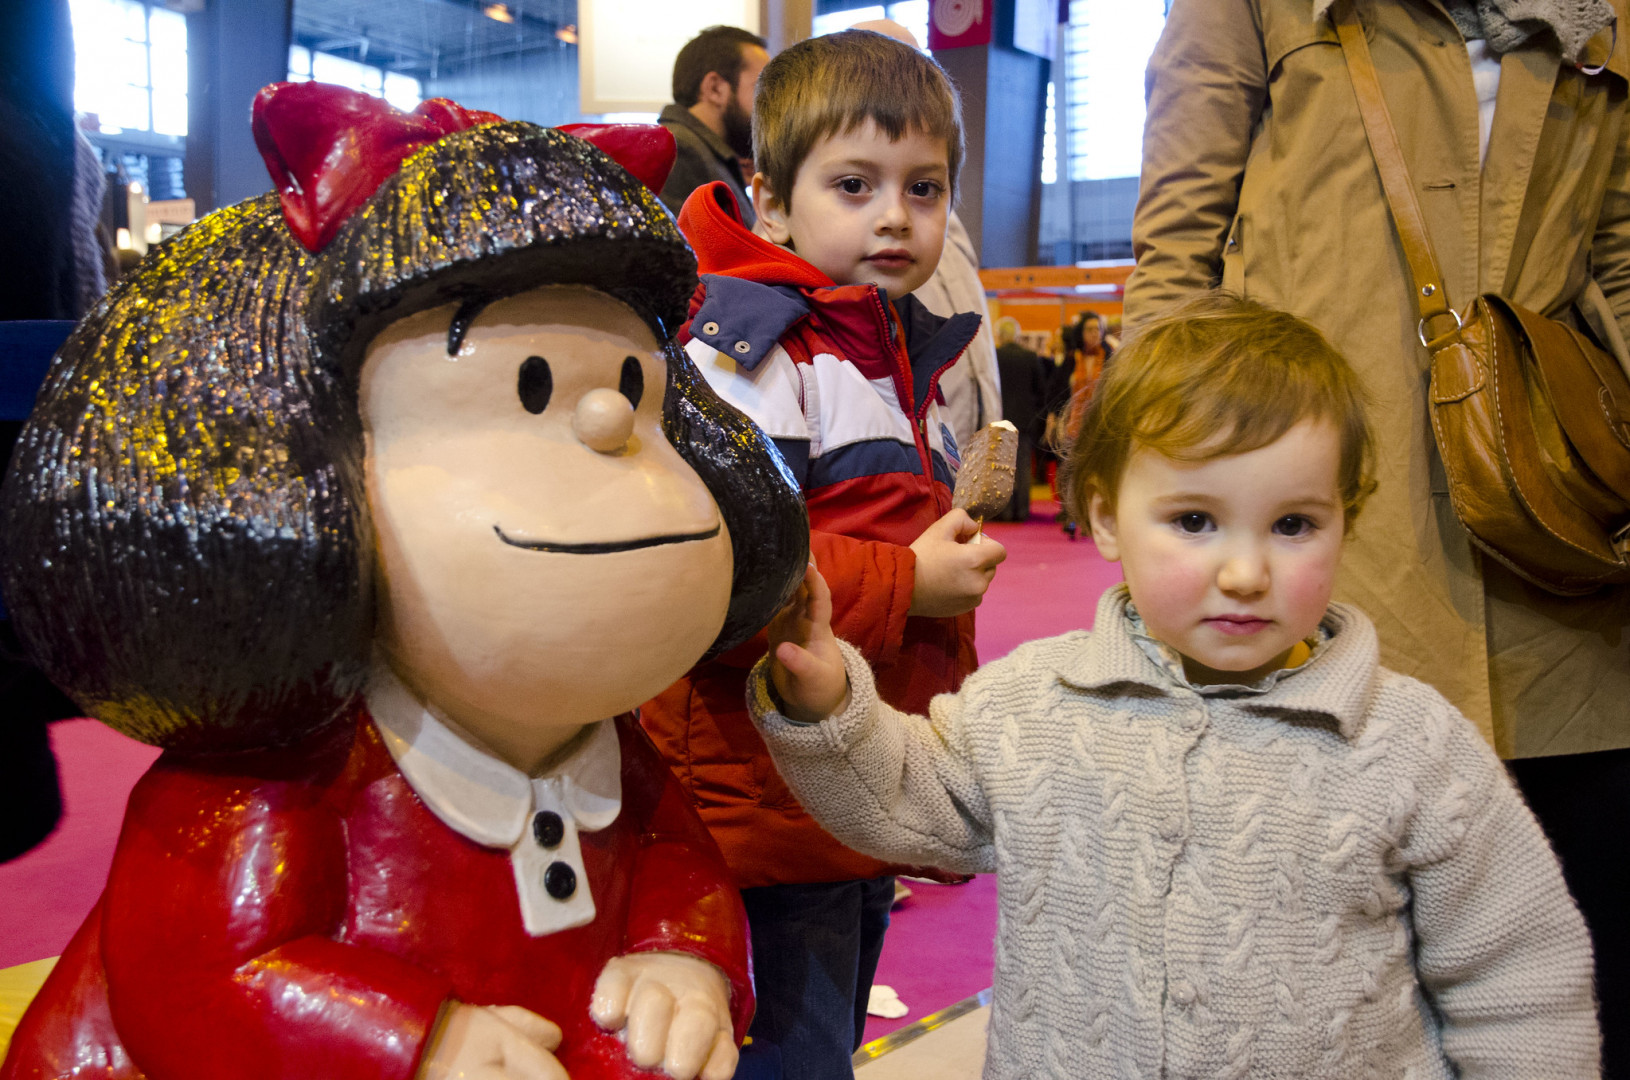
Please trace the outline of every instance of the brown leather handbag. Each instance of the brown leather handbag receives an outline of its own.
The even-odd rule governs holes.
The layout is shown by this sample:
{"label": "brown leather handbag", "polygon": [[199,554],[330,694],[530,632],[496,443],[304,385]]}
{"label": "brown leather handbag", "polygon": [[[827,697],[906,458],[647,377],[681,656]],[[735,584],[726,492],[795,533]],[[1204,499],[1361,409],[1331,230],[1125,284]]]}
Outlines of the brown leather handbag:
{"label": "brown leather handbag", "polygon": [[[1479,547],[1522,577],[1556,594],[1584,594],[1610,584],[1630,582],[1630,381],[1616,359],[1570,325],[1536,314],[1492,293],[1479,296],[1459,314],[1450,305],[1364,35],[1350,0],[1341,0],[1332,11],[1372,151],[1413,280],[1419,313],[1418,336],[1431,357],[1430,405],[1433,430],[1456,515]],[[1430,337],[1428,328],[1452,318],[1454,327]]]}

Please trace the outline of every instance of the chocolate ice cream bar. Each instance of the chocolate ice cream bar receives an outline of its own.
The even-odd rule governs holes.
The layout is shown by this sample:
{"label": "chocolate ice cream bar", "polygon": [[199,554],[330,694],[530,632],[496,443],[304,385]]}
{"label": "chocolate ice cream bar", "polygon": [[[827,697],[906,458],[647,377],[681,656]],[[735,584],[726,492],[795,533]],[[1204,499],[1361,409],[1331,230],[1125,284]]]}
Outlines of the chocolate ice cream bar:
{"label": "chocolate ice cream bar", "polygon": [[953,494],[953,507],[961,508],[978,521],[994,517],[1006,507],[1011,499],[1016,479],[1016,460],[1018,448],[1018,433],[1014,425],[1006,421],[997,421],[976,432],[963,452],[961,465]]}

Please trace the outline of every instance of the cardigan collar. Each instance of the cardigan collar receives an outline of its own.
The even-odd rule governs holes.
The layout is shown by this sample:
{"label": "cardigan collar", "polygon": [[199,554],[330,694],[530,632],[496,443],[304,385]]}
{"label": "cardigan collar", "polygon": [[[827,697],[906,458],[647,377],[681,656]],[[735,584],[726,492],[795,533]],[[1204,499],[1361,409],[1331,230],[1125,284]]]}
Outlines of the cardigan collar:
{"label": "cardigan collar", "polygon": [[1055,669],[1062,682],[1081,690],[1106,690],[1129,684],[1149,688],[1169,696],[1192,694],[1236,700],[1244,710],[1282,716],[1315,714],[1329,717],[1343,737],[1352,741],[1359,734],[1378,672],[1378,644],[1373,625],[1358,609],[1332,602],[1321,624],[1330,637],[1306,663],[1275,678],[1268,678],[1254,688],[1235,685],[1192,687],[1180,683],[1142,647],[1133,635],[1127,611],[1130,596],[1124,583],[1105,591],[1098,604],[1094,626],[1083,647]]}
{"label": "cardigan collar", "polygon": [[473,744],[417,698],[383,662],[376,663],[366,695],[368,708],[397,766],[427,807],[449,827],[479,844],[511,848],[529,828],[535,806],[556,804],[573,818],[579,831],[594,831],[612,824],[621,809],[621,763],[619,739],[614,721],[601,721],[570,756],[541,777],[530,777]]}

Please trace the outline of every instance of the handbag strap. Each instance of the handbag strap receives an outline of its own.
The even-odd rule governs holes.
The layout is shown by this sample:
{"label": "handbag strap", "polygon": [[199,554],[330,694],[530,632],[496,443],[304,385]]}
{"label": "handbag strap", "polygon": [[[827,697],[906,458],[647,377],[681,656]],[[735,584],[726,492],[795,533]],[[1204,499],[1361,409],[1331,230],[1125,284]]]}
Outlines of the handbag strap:
{"label": "handbag strap", "polygon": [[1405,160],[1393,127],[1370,50],[1352,0],[1337,0],[1331,9],[1366,134],[1413,281],[1415,299],[1420,318],[1417,329],[1422,345],[1428,345],[1427,328],[1431,320],[1447,315],[1454,318],[1458,332],[1461,318],[1451,308]]}

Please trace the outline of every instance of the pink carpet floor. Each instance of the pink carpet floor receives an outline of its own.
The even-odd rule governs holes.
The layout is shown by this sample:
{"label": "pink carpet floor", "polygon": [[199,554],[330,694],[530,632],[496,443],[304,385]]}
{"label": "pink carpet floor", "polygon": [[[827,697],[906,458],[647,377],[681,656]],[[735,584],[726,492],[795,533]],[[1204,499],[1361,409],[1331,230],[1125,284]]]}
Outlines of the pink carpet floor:
{"label": "pink carpet floor", "polygon": [[91,719],[66,720],[51,725],[50,734],[59,767],[65,812],[56,830],[39,846],[15,860],[0,865],[0,968],[59,955],[99,896],[109,868],[129,791],[158,755],[158,751],[119,734]]}
{"label": "pink carpet floor", "polygon": [[[129,790],[157,753],[88,719],[54,723],[51,733],[63,780],[66,811],[60,826],[38,849],[0,867],[0,968],[58,955],[98,897],[108,869]],[[893,987],[911,1011],[899,1020],[870,1019],[866,1031],[868,1041],[975,994],[990,985],[996,917],[995,879],[983,877],[959,886],[910,883],[915,894],[896,909],[876,981]],[[1053,504],[1037,500],[1030,522],[989,524],[988,533],[1007,547],[1009,554],[978,613],[978,649],[983,660],[997,659],[1025,640],[1090,626],[1098,594],[1119,579],[1118,569],[1099,558],[1090,540],[1069,541],[1052,519]]]}

